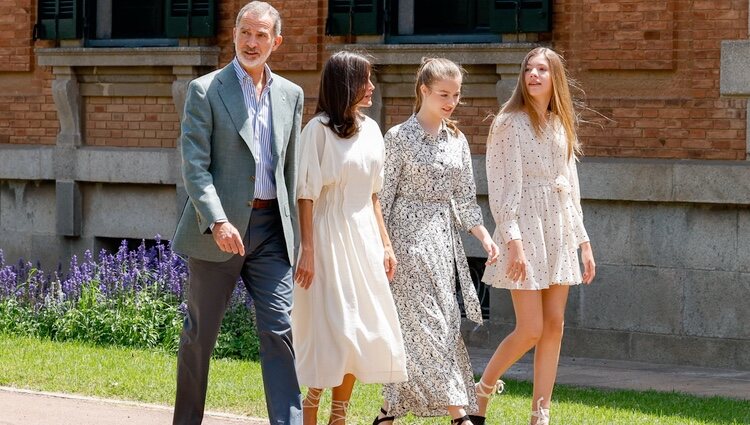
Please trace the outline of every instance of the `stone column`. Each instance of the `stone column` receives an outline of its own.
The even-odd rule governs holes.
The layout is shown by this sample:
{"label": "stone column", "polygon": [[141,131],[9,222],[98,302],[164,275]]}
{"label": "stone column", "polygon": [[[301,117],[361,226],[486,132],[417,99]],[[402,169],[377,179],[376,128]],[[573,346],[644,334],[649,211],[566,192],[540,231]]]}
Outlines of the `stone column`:
{"label": "stone column", "polygon": [[[724,97],[730,97],[750,99],[750,73],[747,72],[750,67],[750,39],[746,40],[722,40],[721,47],[720,84],[720,94]],[[748,100],[747,107],[747,112],[748,118],[746,122],[746,159],[750,159],[750,100]]]}
{"label": "stone column", "polygon": [[57,142],[58,146],[75,147],[82,145],[82,99],[79,86],[76,75],[72,67],[62,66],[55,66],[52,71],[56,77],[52,84],[52,92],[53,98],[57,111],[60,124],[60,132],[57,138]]}
{"label": "stone column", "polygon": [[82,206],[81,191],[79,185],[75,180],[76,170],[76,151],[83,142],[83,123],[82,118],[83,102],[77,77],[73,68],[66,66],[55,66],[52,71],[56,77],[52,84],[52,93],[60,124],[60,131],[57,137],[53,165],[56,189],[56,230],[58,235],[72,237],[77,237],[81,235],[82,215]]}
{"label": "stone column", "polygon": [[196,67],[192,66],[173,66],[172,68],[175,79],[172,84],[172,96],[176,111],[180,120],[182,120],[187,89],[190,81],[198,76]]}
{"label": "stone column", "polygon": [[516,85],[520,69],[518,65],[510,64],[496,64],[496,72],[500,77],[496,84],[496,95],[499,106],[500,105],[504,104],[511,96]]}
{"label": "stone column", "polygon": [[372,106],[365,109],[366,115],[373,119],[380,127],[382,131],[388,130],[383,128],[385,122],[383,98],[383,91],[379,82],[378,75],[374,73],[370,76],[373,83],[376,87],[373,93],[372,100]]}

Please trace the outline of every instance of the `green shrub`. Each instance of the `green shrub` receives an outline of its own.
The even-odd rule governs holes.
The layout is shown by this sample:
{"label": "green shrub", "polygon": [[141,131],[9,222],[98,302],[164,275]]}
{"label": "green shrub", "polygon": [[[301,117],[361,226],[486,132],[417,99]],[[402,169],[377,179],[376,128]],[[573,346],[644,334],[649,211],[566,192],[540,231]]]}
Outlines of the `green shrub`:
{"label": "green shrub", "polygon": [[[96,344],[140,348],[154,348],[171,352],[178,350],[185,311],[183,300],[187,271],[183,261],[157,240],[157,246],[147,250],[144,242],[135,250],[129,250],[124,242],[116,254],[100,253],[97,263],[87,251],[83,263],[79,265],[75,255],[71,260],[69,272],[63,277],[60,271],[50,275],[37,266],[21,261],[16,265],[6,265],[0,249],[0,334],[37,337],[58,341],[82,341]],[[253,317],[240,284],[233,294],[218,339],[214,356],[241,359],[257,360],[259,352]]]}

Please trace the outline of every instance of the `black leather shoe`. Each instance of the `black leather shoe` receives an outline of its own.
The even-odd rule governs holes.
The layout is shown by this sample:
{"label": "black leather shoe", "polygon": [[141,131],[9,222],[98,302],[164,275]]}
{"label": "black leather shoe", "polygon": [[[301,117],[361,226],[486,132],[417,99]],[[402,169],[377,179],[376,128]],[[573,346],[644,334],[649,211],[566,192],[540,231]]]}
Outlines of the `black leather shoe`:
{"label": "black leather shoe", "polygon": [[381,423],[382,422],[392,421],[396,418],[393,416],[387,416],[388,413],[389,412],[385,411],[381,406],[380,411],[384,416],[382,418],[378,417],[379,415],[375,418],[372,425],[377,425]]}
{"label": "black leather shoe", "polygon": [[485,425],[486,417],[475,415],[469,415],[469,417],[473,425]]}

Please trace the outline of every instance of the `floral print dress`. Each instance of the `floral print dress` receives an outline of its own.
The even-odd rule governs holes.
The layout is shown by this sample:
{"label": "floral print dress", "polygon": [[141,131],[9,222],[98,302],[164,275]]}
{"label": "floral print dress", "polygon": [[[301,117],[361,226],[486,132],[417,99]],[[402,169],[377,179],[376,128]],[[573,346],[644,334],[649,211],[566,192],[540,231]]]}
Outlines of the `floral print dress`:
{"label": "floral print dress", "polygon": [[[492,126],[489,137],[486,158],[490,207],[497,226],[492,239],[501,247],[497,262],[487,267],[482,280],[491,286],[508,289],[535,290],[547,289],[552,284],[574,285],[581,282],[581,272],[579,267],[577,250],[580,244],[589,240],[583,221],[575,155],[568,156],[565,132],[558,119],[552,118],[542,134],[536,134],[526,112],[517,112],[498,116]],[[503,249],[509,241],[521,238],[528,265],[526,281],[513,281],[505,275],[509,260],[508,249]]]}
{"label": "floral print dress", "polygon": [[405,346],[408,382],[384,385],[384,396],[389,405],[389,415],[401,416],[410,411],[419,416],[447,415],[446,405],[463,406],[472,413],[477,410],[474,382],[468,354],[460,333],[461,316],[456,296],[456,275],[458,275],[467,316],[478,324],[482,322],[479,301],[471,279],[459,232],[482,224],[482,213],[476,201],[476,190],[468,144],[463,134],[455,134],[443,124],[437,137],[428,135],[413,115],[405,122],[389,130],[385,137],[386,152],[384,185],[380,195],[384,217],[392,242],[398,264],[391,286],[399,317]]}

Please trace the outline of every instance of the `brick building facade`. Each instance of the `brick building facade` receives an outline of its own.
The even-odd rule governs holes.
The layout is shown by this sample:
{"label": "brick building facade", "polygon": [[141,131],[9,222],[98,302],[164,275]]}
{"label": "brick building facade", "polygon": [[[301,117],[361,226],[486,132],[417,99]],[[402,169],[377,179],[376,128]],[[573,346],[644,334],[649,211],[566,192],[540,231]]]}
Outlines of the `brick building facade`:
{"label": "brick building facade", "polygon": [[[444,35],[416,34],[431,25],[420,17],[419,0],[362,2],[389,6],[380,19],[390,23],[384,34],[327,36],[328,0],[271,0],[282,16],[284,43],[271,59],[273,70],[300,84],[306,92],[305,120],[314,112],[319,72],[326,57],[338,49],[353,48],[372,54],[377,88],[373,107],[368,113],[386,129],[411,115],[414,71],[422,56],[445,56],[460,62],[468,72],[463,86],[463,103],[455,113],[475,155],[475,172],[487,222],[492,227],[486,200],[483,151],[491,116],[512,91],[523,55],[537,44],[549,45],[565,55],[571,74],[585,91],[584,123],[580,131],[585,155],[580,168],[586,217],[600,268],[597,285],[571,293],[565,352],[569,354],[750,369],[750,312],[741,304],[750,294],[750,169],[748,165],[748,99],[750,92],[750,42],[747,0],[556,0],[535,3],[551,4],[551,31]],[[6,0],[0,4],[0,229],[0,247],[8,258],[38,258],[49,265],[87,249],[110,248],[122,238],[170,237],[185,199],[176,147],[186,84],[193,78],[232,60],[231,32],[235,17],[244,0],[216,0],[215,37],[179,37],[143,45],[107,40],[103,28],[117,28],[113,15],[88,17],[101,41],[92,43],[85,34],[69,40],[33,40],[40,0]],[[495,344],[512,323],[512,310],[506,293],[489,291],[490,324],[465,336],[474,344]],[[119,0],[96,0],[101,10],[115,11]],[[476,28],[498,24],[477,11]],[[478,246],[468,241],[469,256],[482,256]],[[477,0],[454,3],[481,5],[490,3]]]}

